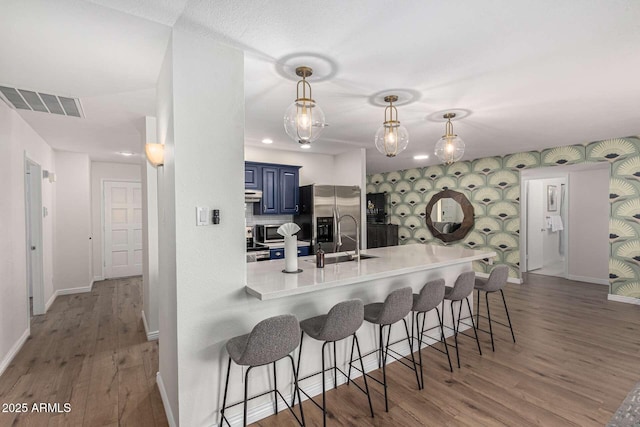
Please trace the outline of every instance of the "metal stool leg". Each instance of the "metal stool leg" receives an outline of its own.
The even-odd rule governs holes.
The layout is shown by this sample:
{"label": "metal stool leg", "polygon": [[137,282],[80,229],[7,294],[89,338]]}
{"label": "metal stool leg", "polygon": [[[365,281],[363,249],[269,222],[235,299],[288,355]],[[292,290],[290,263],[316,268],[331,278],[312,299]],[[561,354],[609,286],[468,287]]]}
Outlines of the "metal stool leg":
{"label": "metal stool leg", "polygon": [[374,414],[370,395],[367,380],[367,375],[366,375],[364,370],[364,366],[358,340],[356,335],[354,332],[353,338],[355,343],[357,347],[358,355],[360,361],[365,387],[366,392],[369,406],[372,419],[374,416]]}
{"label": "metal stool leg", "polygon": [[511,331],[513,342],[515,343],[516,341],[512,326],[510,318],[507,307],[506,300],[504,294],[503,289],[500,289],[500,290],[502,297],[505,310],[509,324],[510,329]]}
{"label": "metal stool leg", "polygon": [[479,330],[480,326],[479,322],[480,318],[480,290],[477,290],[477,298],[476,304],[477,308],[476,315],[476,325],[478,328]]}
{"label": "metal stool leg", "polygon": [[325,346],[330,343],[329,342],[325,342],[322,347],[322,395],[323,401],[322,405],[323,417],[323,426],[326,426],[326,403],[325,370]]}
{"label": "metal stool leg", "polygon": [[248,386],[248,377],[252,368],[251,366],[247,368],[247,370],[245,374],[244,391],[243,408],[243,426],[246,427],[247,425],[247,408]]}
{"label": "metal stool leg", "polygon": [[479,352],[480,356],[482,353],[476,328],[472,313],[470,304],[467,296],[465,299],[466,300],[469,311],[473,329]]}
{"label": "metal stool leg", "polygon": [[414,355],[412,350],[412,344],[410,340],[410,336],[408,326],[406,320],[407,319],[402,318],[405,329],[407,340],[409,344],[412,363],[413,365],[413,369],[415,373],[418,389],[419,391],[421,388],[421,384],[420,379],[417,368]]}
{"label": "metal stool leg", "polygon": [[[293,357],[290,355],[288,355],[289,360],[291,361],[292,369],[294,376],[294,396],[297,395],[298,397],[300,413],[301,421],[300,425],[304,426],[305,424],[304,416],[301,397],[300,390],[298,383],[298,376],[299,364],[296,369]],[[293,413],[293,404],[290,411]]]}
{"label": "metal stool leg", "polygon": [[[436,311],[438,318],[440,326],[441,334],[441,342],[443,343],[448,361],[448,362],[450,368],[450,372],[453,372],[453,369],[447,343],[446,344],[446,339],[444,333],[444,311],[443,311],[441,316],[440,310],[436,307]],[[424,387],[424,382],[423,384],[423,389]]]}
{"label": "metal stool leg", "polygon": [[227,394],[229,382],[230,374],[231,362],[231,358],[230,356],[228,362],[227,373],[225,383],[225,387],[224,391],[222,407],[221,412],[221,420],[219,425],[221,426],[223,425],[223,421],[226,421],[229,426],[230,427],[231,427],[228,421],[225,419],[224,414],[226,404]]}
{"label": "metal stool leg", "polygon": [[[423,363],[422,358],[422,340],[424,332],[426,316],[426,313],[422,313],[423,317],[422,323],[418,337],[418,350],[420,369],[420,385],[419,389],[424,389]],[[416,313],[416,319],[419,326],[419,314],[421,313]]]}
{"label": "metal stool leg", "polygon": [[278,398],[277,383],[277,379],[276,362],[273,362],[274,385],[274,392],[275,410],[275,414],[278,414]]}
{"label": "metal stool leg", "polygon": [[453,305],[454,305],[452,300],[450,306],[452,317],[452,324],[454,331],[454,340],[456,352],[457,363],[459,368],[461,367],[460,362],[458,346],[457,327],[456,328],[455,314]]}
{"label": "metal stool leg", "polygon": [[336,347],[336,343],[334,340],[333,345],[333,351],[334,369],[333,367],[334,375],[334,389],[337,389],[337,364]]}
{"label": "metal stool leg", "polygon": [[388,353],[388,348],[389,344],[390,336],[391,325],[388,325],[388,334],[386,347],[383,347],[383,358],[382,362],[383,376],[383,384],[385,400],[385,412],[388,412],[388,397],[387,392],[386,369],[386,361]]}
{"label": "metal stool leg", "polygon": [[[302,347],[304,335],[304,331],[301,332],[300,345],[298,351],[298,359],[297,368],[294,367],[294,372],[296,379],[297,377],[298,379],[300,366],[301,358]],[[295,392],[293,398],[291,405],[292,407],[295,406],[296,394]],[[301,401],[300,399],[300,403],[301,405]]]}
{"label": "metal stool leg", "polygon": [[492,351],[495,352],[494,339],[492,329],[492,323],[490,311],[488,296],[489,296],[489,292],[485,292],[486,307],[487,311],[487,316],[489,324],[490,334],[492,347]]}

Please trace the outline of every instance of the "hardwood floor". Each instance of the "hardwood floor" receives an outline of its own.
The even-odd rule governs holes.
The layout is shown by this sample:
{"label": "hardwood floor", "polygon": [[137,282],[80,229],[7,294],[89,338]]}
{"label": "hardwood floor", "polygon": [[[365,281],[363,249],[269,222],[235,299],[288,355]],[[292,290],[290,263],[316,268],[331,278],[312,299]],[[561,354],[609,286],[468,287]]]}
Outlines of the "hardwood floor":
{"label": "hardwood floor", "polygon": [[[607,287],[537,275],[527,275],[525,285],[508,285],[505,292],[518,343],[513,344],[508,328],[495,327],[496,351],[492,353],[489,335],[481,333],[483,356],[478,355],[474,340],[463,337],[460,342],[462,368],[450,373],[444,355],[424,348],[425,372],[425,390],[417,391],[413,372],[395,362],[388,368],[389,390],[389,413],[384,413],[384,400],[381,386],[373,385],[374,418],[369,418],[366,397],[352,387],[343,386],[328,392],[329,426],[472,426],[487,425],[524,426],[531,425],[554,426],[601,426],[606,424],[630,390],[640,379],[640,306],[607,301]],[[263,427],[295,425],[286,411],[254,424]],[[307,425],[322,426],[322,413],[308,401],[303,405]],[[492,295],[491,310],[494,319],[506,322],[499,295]]]}
{"label": "hardwood floor", "polygon": [[[32,317],[31,336],[0,379],[0,403],[26,403],[29,409],[28,413],[0,413],[0,426],[166,426],[167,422],[159,393],[155,383],[155,376],[158,369],[158,344],[147,341],[140,315],[141,307],[141,277],[95,282],[92,292],[58,297],[46,315]],[[67,413],[45,413],[31,412],[32,403],[52,403],[71,403],[71,411]]]}

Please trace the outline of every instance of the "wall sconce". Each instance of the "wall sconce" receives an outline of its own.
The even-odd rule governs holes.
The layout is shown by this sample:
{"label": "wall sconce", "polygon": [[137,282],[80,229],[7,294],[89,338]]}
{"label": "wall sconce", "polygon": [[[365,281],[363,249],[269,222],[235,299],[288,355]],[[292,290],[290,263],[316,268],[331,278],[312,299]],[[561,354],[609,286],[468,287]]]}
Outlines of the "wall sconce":
{"label": "wall sconce", "polygon": [[50,183],[52,183],[56,182],[57,178],[55,173],[47,170],[43,170],[42,173],[43,175],[43,179],[48,179]]}
{"label": "wall sconce", "polygon": [[145,148],[146,157],[151,164],[156,167],[159,166],[163,166],[164,162],[164,145],[159,143],[146,143]]}

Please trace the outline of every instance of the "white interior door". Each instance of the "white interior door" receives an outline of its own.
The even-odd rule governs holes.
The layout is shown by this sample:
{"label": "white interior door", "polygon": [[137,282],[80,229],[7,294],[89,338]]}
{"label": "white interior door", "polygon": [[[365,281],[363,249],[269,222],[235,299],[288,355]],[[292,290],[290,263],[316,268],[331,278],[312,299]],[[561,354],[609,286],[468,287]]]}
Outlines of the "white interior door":
{"label": "white interior door", "polygon": [[526,271],[530,271],[542,268],[544,259],[543,248],[543,239],[545,231],[544,225],[544,205],[543,184],[542,180],[531,180],[527,182],[528,189],[527,194],[527,266]]}
{"label": "white interior door", "polygon": [[137,182],[124,182],[104,181],[104,255],[105,277],[112,278],[142,275],[143,250],[142,243],[142,201],[141,184]]}
{"label": "white interior door", "polygon": [[42,242],[42,222],[43,218],[42,195],[42,170],[39,165],[26,159],[25,164],[26,237],[27,255],[27,279],[28,295],[33,298],[33,315],[40,315],[45,313],[44,289],[43,257]]}

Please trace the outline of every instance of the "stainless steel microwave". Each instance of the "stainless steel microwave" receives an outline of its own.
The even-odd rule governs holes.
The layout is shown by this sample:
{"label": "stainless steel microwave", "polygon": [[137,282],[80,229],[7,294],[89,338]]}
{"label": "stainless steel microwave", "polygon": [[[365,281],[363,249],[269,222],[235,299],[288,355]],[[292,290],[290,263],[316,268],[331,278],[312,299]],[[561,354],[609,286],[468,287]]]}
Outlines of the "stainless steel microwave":
{"label": "stainless steel microwave", "polygon": [[277,231],[281,225],[256,225],[256,231],[257,241],[263,243],[273,243],[284,242],[284,237],[278,234]]}

